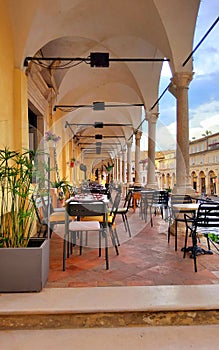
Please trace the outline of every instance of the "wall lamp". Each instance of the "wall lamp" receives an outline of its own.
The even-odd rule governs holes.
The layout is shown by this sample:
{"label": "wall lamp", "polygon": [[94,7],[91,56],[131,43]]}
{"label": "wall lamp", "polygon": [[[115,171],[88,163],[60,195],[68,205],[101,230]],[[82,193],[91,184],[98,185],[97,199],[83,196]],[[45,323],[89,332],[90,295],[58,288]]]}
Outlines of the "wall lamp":
{"label": "wall lamp", "polygon": [[[51,68],[52,63],[55,61],[59,63],[59,65],[53,65],[52,68],[55,69],[67,69],[84,62],[92,67],[99,68],[109,68],[109,62],[158,62],[171,61],[167,58],[110,58],[109,53],[103,52],[91,52],[89,56],[85,58],[75,57],[76,58],[70,57],[35,57],[27,56],[24,61],[24,67],[28,67],[30,61],[40,65],[45,68]],[[80,62],[76,64],[74,62]]]}

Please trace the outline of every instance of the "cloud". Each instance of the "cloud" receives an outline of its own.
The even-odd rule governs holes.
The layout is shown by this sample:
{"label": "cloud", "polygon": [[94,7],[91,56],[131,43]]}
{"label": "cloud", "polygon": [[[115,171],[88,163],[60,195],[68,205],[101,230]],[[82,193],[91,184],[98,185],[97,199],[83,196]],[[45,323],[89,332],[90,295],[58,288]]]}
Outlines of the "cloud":
{"label": "cloud", "polygon": [[219,101],[212,101],[207,103],[202,104],[198,107],[192,110],[190,110],[190,139],[193,137],[200,138],[206,130],[210,130],[213,134],[219,131]]}
{"label": "cloud", "polygon": [[201,49],[200,50],[198,54],[194,56],[194,66],[195,76],[205,75],[209,75],[212,73],[218,73],[219,71],[219,64],[218,66],[219,58],[219,50],[216,46],[219,41],[219,34],[218,36],[214,36],[214,46],[208,44],[208,45]]}

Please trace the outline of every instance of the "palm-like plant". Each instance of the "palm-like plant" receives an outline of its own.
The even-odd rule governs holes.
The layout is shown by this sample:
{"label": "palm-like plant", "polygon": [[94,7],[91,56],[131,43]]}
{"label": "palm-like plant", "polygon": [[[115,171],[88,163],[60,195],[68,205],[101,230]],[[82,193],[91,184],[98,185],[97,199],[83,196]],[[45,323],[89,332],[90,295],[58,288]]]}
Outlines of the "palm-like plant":
{"label": "palm-like plant", "polygon": [[35,224],[35,210],[33,202],[31,198],[35,189],[32,185],[32,177],[34,165],[32,160],[34,155],[32,151],[27,151],[23,153],[15,151],[11,151],[6,148],[0,150],[0,248],[15,247],[23,247],[27,246],[29,240]]}

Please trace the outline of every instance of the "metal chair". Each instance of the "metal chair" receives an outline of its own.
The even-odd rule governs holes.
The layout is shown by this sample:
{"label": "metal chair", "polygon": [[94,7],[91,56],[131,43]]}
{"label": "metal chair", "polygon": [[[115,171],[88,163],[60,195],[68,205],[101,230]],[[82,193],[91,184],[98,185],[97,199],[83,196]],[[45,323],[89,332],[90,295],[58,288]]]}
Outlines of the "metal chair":
{"label": "metal chair", "polygon": [[140,210],[140,216],[145,222],[146,224],[147,219],[147,215],[148,209],[152,201],[153,194],[155,190],[151,189],[147,190],[142,190],[141,193]]}
{"label": "metal chair", "polygon": [[159,191],[154,191],[152,195],[152,199],[150,203],[148,203],[149,208],[150,212],[150,217],[151,227],[153,227],[152,210],[154,210],[155,217],[157,215],[157,211],[160,210],[162,218],[163,220],[164,218],[164,213],[168,208],[168,204],[169,196],[167,191],[161,190],[157,190]]}
{"label": "metal chair", "polygon": [[[49,199],[45,199],[45,196],[38,195],[34,197],[32,195],[32,198],[34,205],[35,210],[38,223],[38,227],[37,232],[38,238],[42,234],[43,238],[49,235],[51,237],[54,230],[54,227],[59,224],[64,224],[65,222],[65,210],[56,211],[50,212],[51,208],[52,207],[47,205]],[[73,219],[75,218],[70,218]]]}
{"label": "metal chair", "polygon": [[[114,224],[115,216],[115,206],[113,206],[109,214],[107,202],[101,201],[88,201],[90,202],[82,201],[84,202],[76,201],[71,201],[66,205],[67,217],[65,227],[65,234],[63,248],[63,270],[65,270],[66,252],[66,241],[69,241],[74,244],[76,241],[76,234],[78,234],[80,242],[79,244],[80,248],[80,254],[82,254],[82,242],[83,232],[87,233],[86,234],[86,243],[87,241],[87,235],[91,232],[95,232],[95,231],[99,233],[99,258],[101,255],[101,238],[104,237],[105,241],[105,249],[106,269],[109,269],[108,238],[108,231],[111,237],[112,243],[115,248],[117,256],[119,254],[118,249],[116,242],[115,235],[117,236],[116,228]],[[77,217],[77,221],[74,221],[69,224],[68,220],[69,214],[70,216],[74,215]],[[119,204],[120,199],[118,194],[116,202],[116,208]]]}
{"label": "metal chair", "polygon": [[[184,252],[183,256],[185,259],[186,252],[191,252],[191,257],[194,261],[194,269],[197,273],[197,263],[196,259],[197,255],[204,254],[213,254],[210,248],[210,244],[209,235],[211,233],[218,232],[219,224],[219,202],[213,202],[209,202],[201,203],[195,216],[189,216],[188,214],[184,214],[184,219],[186,224],[187,232],[186,230],[185,243],[183,250]],[[208,250],[203,249],[203,248],[198,246],[197,241],[198,243],[198,238],[200,233],[206,237],[207,241]],[[187,248],[188,231],[190,231],[192,240],[192,246]]]}

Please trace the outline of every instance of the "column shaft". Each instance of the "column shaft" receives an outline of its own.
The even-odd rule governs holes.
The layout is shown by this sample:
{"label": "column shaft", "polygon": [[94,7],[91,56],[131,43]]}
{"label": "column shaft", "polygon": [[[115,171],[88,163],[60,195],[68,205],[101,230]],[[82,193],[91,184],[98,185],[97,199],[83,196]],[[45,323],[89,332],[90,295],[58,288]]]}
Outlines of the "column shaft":
{"label": "column shaft", "polygon": [[142,133],[143,132],[137,131],[135,134],[135,185],[137,186],[141,186],[140,171],[139,166],[140,168],[140,163],[139,165],[140,159],[140,141]]}
{"label": "column shaft", "polygon": [[127,142],[127,183],[130,184],[132,183],[132,141],[128,141],[130,142]]}
{"label": "column shaft", "polygon": [[189,130],[188,95],[188,87],[190,82],[192,78],[192,73],[186,72],[182,72],[180,73],[175,73],[173,80],[172,80],[176,87],[177,105],[177,137],[176,160],[176,192],[181,193],[190,192],[192,189],[190,182],[189,165]]}
{"label": "column shaft", "polygon": [[155,171],[155,150],[156,130],[156,124],[158,117],[158,113],[147,113],[146,118],[148,122],[148,163],[147,182],[147,187],[150,188],[158,188]]}

